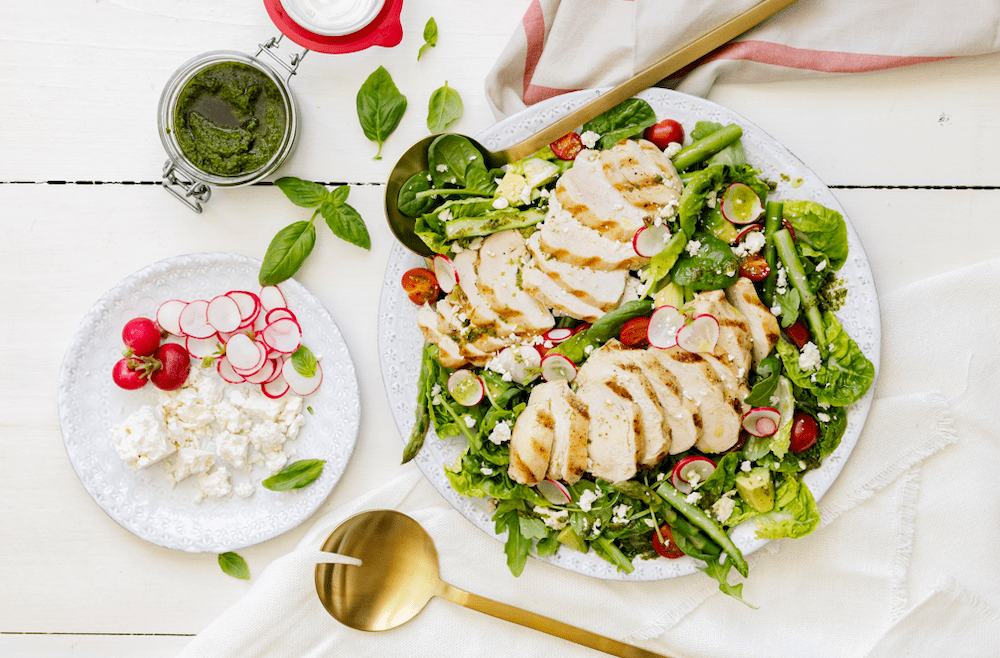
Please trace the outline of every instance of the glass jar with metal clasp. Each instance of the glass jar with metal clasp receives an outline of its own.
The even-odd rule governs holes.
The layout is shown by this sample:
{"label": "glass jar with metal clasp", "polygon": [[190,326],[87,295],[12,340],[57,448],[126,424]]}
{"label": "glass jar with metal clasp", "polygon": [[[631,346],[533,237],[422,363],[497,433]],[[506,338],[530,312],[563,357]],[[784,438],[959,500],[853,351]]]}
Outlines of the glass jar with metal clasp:
{"label": "glass jar with metal clasp", "polygon": [[[266,11],[283,35],[261,44],[255,55],[225,50],[206,52],[191,59],[174,72],[163,89],[158,108],[158,133],[168,157],[163,169],[163,187],[197,213],[210,198],[213,188],[238,187],[254,184],[276,172],[294,150],[300,129],[300,116],[289,82],[309,50],[330,54],[353,52],[374,46],[391,47],[401,42],[402,30],[399,18],[403,0],[264,0]],[[288,56],[280,51],[284,37],[305,49]]]}

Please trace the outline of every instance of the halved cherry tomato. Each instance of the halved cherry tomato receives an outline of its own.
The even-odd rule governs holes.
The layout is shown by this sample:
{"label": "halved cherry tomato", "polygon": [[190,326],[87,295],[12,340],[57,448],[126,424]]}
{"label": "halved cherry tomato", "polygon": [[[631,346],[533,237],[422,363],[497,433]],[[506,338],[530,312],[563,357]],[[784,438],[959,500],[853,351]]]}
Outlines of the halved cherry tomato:
{"label": "halved cherry tomato", "polygon": [[403,288],[408,294],[410,300],[415,304],[419,305],[436,300],[440,294],[440,290],[435,274],[431,270],[424,268],[414,268],[404,273],[401,282]]}
{"label": "halved cherry tomato", "polygon": [[788,220],[782,219],[783,228],[787,229],[794,243],[796,238],[796,234],[794,229]]}
{"label": "halved cherry tomato", "polygon": [[573,160],[584,148],[580,135],[575,132],[571,132],[551,143],[550,147],[557,157],[563,160]]}
{"label": "halved cherry tomato", "polygon": [[646,317],[637,317],[629,320],[623,325],[620,331],[620,341],[624,346],[632,348],[644,348],[649,346],[647,335],[650,318]]}
{"label": "halved cherry tomato", "polygon": [[[677,559],[685,555],[674,541],[671,528],[668,524],[663,524],[659,530],[659,535],[654,531],[652,539],[654,550],[663,557],[670,559]],[[662,541],[659,539],[662,534]]]}
{"label": "halved cherry tomato", "polygon": [[665,119],[644,130],[644,138],[654,144],[662,150],[667,148],[670,143],[675,143],[683,144],[685,133],[681,124],[676,121],[669,119]]}
{"label": "halved cherry tomato", "polygon": [[814,445],[818,438],[818,425],[816,420],[810,414],[803,412],[796,412],[793,417],[793,423],[790,444],[790,449],[796,453],[802,452],[808,449]]}
{"label": "halved cherry tomato", "polygon": [[741,276],[748,278],[755,283],[764,280],[770,272],[770,267],[762,254],[751,254],[741,259],[739,271]]}
{"label": "halved cherry tomato", "polygon": [[792,325],[785,328],[785,332],[789,338],[800,350],[810,341],[810,333],[808,327],[800,316]]}
{"label": "halved cherry tomato", "polygon": [[591,327],[591,323],[579,323],[574,329],[574,335],[586,330]]}

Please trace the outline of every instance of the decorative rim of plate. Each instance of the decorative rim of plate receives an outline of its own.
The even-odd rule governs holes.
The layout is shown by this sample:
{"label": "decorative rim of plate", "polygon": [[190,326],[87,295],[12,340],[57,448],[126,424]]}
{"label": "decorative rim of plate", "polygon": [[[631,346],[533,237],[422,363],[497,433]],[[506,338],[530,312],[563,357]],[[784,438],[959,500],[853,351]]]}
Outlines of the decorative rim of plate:
{"label": "decorative rim of plate", "polygon": [[[326,459],[322,475],[311,486],[292,492],[275,493],[258,486],[260,477],[254,477],[255,493],[245,500],[235,496],[195,503],[193,477],[171,489],[163,462],[134,473],[120,460],[107,435],[112,424],[124,419],[130,409],[155,401],[156,393],[150,385],[138,391],[120,391],[106,375],[122,350],[120,328],[130,317],[151,316],[160,303],[172,297],[195,299],[197,295],[218,294],[256,284],[260,260],[227,253],[195,253],[161,260],[128,276],[105,293],[83,317],[70,342],[61,366],[57,392],[59,418],[68,458],[85,489],[111,519],[140,538],[164,547],[193,552],[223,552],[253,545],[275,537],[301,524],[324,503],[346,468],[356,444],[360,425],[360,394],[354,365],[339,328],[324,305],[298,282],[290,279],[280,285],[303,328],[311,349],[323,359],[324,386],[305,401],[313,409],[297,439],[285,443],[302,457]],[[95,381],[91,373],[101,372]]]}
{"label": "decorative rim of plate", "polygon": [[[843,214],[847,224],[850,257],[840,273],[850,283],[847,303],[836,315],[875,367],[876,377],[865,396],[848,409],[848,426],[839,447],[803,479],[818,501],[832,485],[856,445],[871,406],[878,377],[881,334],[879,306],[872,271],[858,235],[839,202],[813,171],[763,130],[744,117],[709,100],[666,89],[651,88],[635,96],[651,103],[658,117],[679,118],[687,127],[700,120],[739,124],[743,130],[742,142],[749,161],[760,169],[764,177],[778,182],[772,198],[814,200]],[[405,443],[413,426],[420,348],[424,341],[415,321],[417,307],[410,303],[398,282],[408,268],[421,266],[422,260],[396,242],[389,257],[380,300],[378,342],[382,376],[394,418]],[[464,440],[438,438],[432,430],[414,461],[434,487],[457,510],[487,534],[505,542],[506,533],[496,535],[487,500],[464,497],[456,493],[445,476],[443,466],[452,463],[464,447]],[[626,575],[591,551],[586,554],[562,548],[553,555],[535,558],[578,573],[607,580],[640,581],[660,580],[696,573],[699,562],[691,558],[634,560],[635,571]],[[599,94],[602,90],[585,90],[557,96],[532,106],[497,123],[476,137],[485,147],[495,151],[520,141]],[[770,542],[756,537],[752,519],[730,533],[737,545],[746,556]]]}

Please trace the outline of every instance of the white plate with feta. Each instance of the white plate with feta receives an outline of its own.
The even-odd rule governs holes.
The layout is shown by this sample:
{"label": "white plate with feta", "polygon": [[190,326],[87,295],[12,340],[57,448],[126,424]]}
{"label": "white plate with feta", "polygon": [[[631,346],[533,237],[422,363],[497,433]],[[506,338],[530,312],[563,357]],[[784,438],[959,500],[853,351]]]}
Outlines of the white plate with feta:
{"label": "white plate with feta", "polygon": [[[636,95],[651,105],[658,119],[671,118],[683,124],[688,132],[699,120],[738,125],[743,129],[742,143],[749,163],[777,185],[770,198],[810,200],[842,213],[847,221],[849,258],[840,272],[850,291],[846,302],[837,315],[844,328],[878,369],[881,335],[878,302],[872,272],[860,239],[836,198],[818,176],[777,141],[742,116],[708,100],[665,89],[653,88]],[[399,281],[409,268],[425,266],[423,260],[396,243],[389,258],[380,301],[379,324],[379,352],[383,379],[394,418],[405,442],[413,427],[422,346],[425,340],[417,324],[418,307],[409,300]],[[484,532],[504,542],[507,534],[497,535],[488,499],[465,497],[455,492],[445,474],[444,465],[452,465],[465,448],[464,438],[441,439],[431,430],[414,461],[435,488],[459,511]],[[603,579],[639,581],[659,580],[695,573],[699,562],[689,557],[677,559],[634,560],[634,572],[624,574],[593,552],[585,554],[563,548],[542,560],[579,573]],[[531,107],[496,124],[476,139],[493,152],[532,136],[540,127],[553,122],[592,98],[598,91],[586,90],[562,95]],[[832,486],[859,438],[875,392],[873,384],[865,396],[849,408],[847,428],[838,448],[803,478],[817,500]],[[768,542],[757,538],[752,520],[733,530],[730,536],[745,556]]]}
{"label": "white plate with feta", "polygon": [[[69,459],[86,490],[114,521],[141,538],[164,547],[194,552],[225,552],[267,541],[301,524],[325,501],[346,468],[357,439],[360,423],[360,399],[355,369],[342,334],[321,302],[293,279],[279,285],[303,330],[303,341],[321,361],[325,379],[317,392],[303,399],[300,411],[294,397],[271,406],[253,384],[226,385],[211,368],[203,370],[193,363],[188,394],[173,394],[174,413],[180,404],[222,415],[213,405],[234,401],[225,411],[232,416],[227,422],[242,424],[248,433],[269,419],[287,430],[301,412],[301,429],[288,432],[296,438],[281,441],[258,433],[259,452],[251,447],[247,472],[232,467],[223,457],[233,458],[229,447],[210,441],[203,447],[214,455],[215,466],[203,480],[197,473],[174,483],[188,469],[199,470],[200,452],[185,453],[186,465],[181,465],[179,451],[136,471],[119,456],[111,437],[112,428],[129,420],[137,427],[153,421],[136,412],[146,405],[160,410],[160,393],[152,384],[134,391],[120,389],[112,382],[111,369],[123,352],[121,330],[132,317],[153,317],[160,304],[169,299],[208,299],[232,290],[256,289],[260,261],[234,254],[206,253],[172,257],[144,268],[113,287],[90,309],[72,338],[61,368],[58,386],[59,418]],[[302,489],[285,492],[269,491],[259,483],[285,460],[320,459],[326,462],[319,478]],[[219,496],[226,488],[218,467],[227,466],[230,492]]]}

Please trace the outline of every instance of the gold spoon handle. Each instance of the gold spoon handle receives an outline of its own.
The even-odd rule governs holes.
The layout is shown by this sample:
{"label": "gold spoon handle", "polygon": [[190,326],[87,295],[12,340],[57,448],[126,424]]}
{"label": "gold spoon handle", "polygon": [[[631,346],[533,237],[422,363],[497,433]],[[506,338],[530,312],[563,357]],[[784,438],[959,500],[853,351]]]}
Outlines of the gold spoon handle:
{"label": "gold spoon handle", "polygon": [[772,15],[792,4],[797,0],[764,0],[750,9],[704,35],[685,45],[631,78],[578,108],[531,137],[504,150],[508,161],[512,162],[528,156],[578,127],[582,124],[646,89],[759,24]]}
{"label": "gold spoon handle", "polygon": [[467,592],[442,581],[437,595],[462,606],[526,627],[587,647],[623,658],[668,658],[661,654],[655,653],[578,628],[553,619]]}

